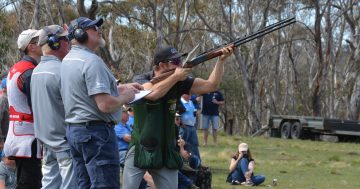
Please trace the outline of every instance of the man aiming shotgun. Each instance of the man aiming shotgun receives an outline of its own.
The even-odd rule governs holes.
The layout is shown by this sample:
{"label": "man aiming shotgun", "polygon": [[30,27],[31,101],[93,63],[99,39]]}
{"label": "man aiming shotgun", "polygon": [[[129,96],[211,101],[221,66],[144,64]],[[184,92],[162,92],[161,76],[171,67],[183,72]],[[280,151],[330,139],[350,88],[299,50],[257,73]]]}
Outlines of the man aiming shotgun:
{"label": "man aiming shotgun", "polygon": [[[155,54],[153,71],[135,77],[134,80],[140,83],[145,89],[153,91],[147,97],[134,104],[134,129],[132,135],[132,141],[125,162],[124,179],[123,189],[131,189],[138,188],[141,180],[146,171],[151,174],[158,189],[173,188],[178,188],[178,171],[182,166],[182,160],[176,148],[176,139],[174,122],[175,118],[176,104],[179,100],[182,94],[204,94],[216,90],[220,83],[223,73],[225,59],[233,53],[233,47],[225,47],[221,49],[222,55],[221,55],[208,79],[194,78],[188,76],[192,68],[186,68],[180,67],[181,59],[186,54],[177,52],[176,48],[170,47],[165,47],[158,50]],[[152,78],[158,76],[168,69],[175,69],[174,73],[160,81],[154,84],[150,82]]]}
{"label": "man aiming shotgun", "polygon": [[[178,188],[178,171],[182,166],[182,160],[176,148],[176,138],[174,122],[177,102],[183,94],[204,94],[217,90],[223,74],[225,59],[232,54],[234,48],[244,43],[257,38],[285,26],[282,24],[274,24],[263,29],[255,34],[251,34],[243,39],[238,39],[217,49],[202,54],[181,66],[181,58],[187,55],[184,53],[179,53],[174,47],[165,47],[161,48],[156,51],[153,63],[153,70],[149,72],[135,77],[134,81],[141,84],[147,90],[153,91],[148,95],[134,104],[133,108],[134,112],[134,128],[131,141],[125,162],[123,189],[132,189],[137,188],[146,171],[151,174],[158,189],[173,188]],[[191,70],[191,67],[216,57],[220,57],[207,80],[199,78],[193,78],[188,76]],[[295,21],[285,22],[287,25]]]}

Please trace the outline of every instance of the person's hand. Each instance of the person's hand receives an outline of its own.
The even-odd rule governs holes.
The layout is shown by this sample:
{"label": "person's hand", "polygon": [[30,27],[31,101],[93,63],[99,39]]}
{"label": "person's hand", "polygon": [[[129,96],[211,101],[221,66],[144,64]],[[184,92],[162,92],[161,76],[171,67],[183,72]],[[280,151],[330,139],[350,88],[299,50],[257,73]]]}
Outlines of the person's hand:
{"label": "person's hand", "polygon": [[118,93],[121,95],[125,91],[127,90],[134,91],[134,94],[140,92],[138,91],[144,88],[139,84],[137,83],[131,83],[129,84],[119,84],[117,87]]}
{"label": "person's hand", "polygon": [[231,46],[227,46],[221,49],[221,50],[223,54],[220,56],[220,60],[223,61],[229,56],[233,53],[233,48],[235,47]]}
{"label": "person's hand", "polygon": [[178,141],[177,139],[178,146],[180,147],[184,147],[185,143],[185,142],[181,137]]}
{"label": "person's hand", "polygon": [[138,83],[127,83],[129,84],[125,84],[131,86],[139,90],[144,90],[144,87]]}
{"label": "person's hand", "polygon": [[185,68],[177,67],[175,70],[174,74],[178,81],[184,81],[190,73],[192,69],[190,68]]}
{"label": "person's hand", "polygon": [[196,115],[199,116],[201,115],[201,109],[196,111]]}
{"label": "person's hand", "polygon": [[238,162],[243,156],[244,155],[240,152],[238,157],[237,160]]}
{"label": "person's hand", "polygon": [[125,85],[119,85],[117,88],[119,94],[125,103],[127,103],[131,101],[135,98],[135,94],[139,92],[139,90],[131,85],[123,84]]}
{"label": "person's hand", "polygon": [[212,100],[212,103],[217,104],[218,102],[214,97]]}

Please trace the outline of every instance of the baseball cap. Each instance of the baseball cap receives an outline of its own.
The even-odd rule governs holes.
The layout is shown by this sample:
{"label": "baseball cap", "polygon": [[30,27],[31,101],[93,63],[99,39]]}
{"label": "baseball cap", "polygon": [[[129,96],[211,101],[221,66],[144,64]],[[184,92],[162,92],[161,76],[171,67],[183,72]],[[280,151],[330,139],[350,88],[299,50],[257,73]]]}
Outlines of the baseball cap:
{"label": "baseball cap", "polygon": [[248,149],[248,145],[245,143],[240,143],[238,149],[239,147],[239,152],[243,151],[247,151]]}
{"label": "baseball cap", "polygon": [[17,41],[18,49],[22,51],[25,51],[26,48],[30,43],[32,39],[39,36],[39,30],[27,29],[29,30],[26,30],[21,33],[20,34]]}
{"label": "baseball cap", "polygon": [[187,55],[189,53],[179,53],[175,48],[170,46],[165,46],[167,47],[163,47],[156,51],[154,58],[154,63],[155,65],[159,65],[159,63],[163,61],[167,61],[173,59],[179,58]]}
{"label": "baseball cap", "polygon": [[69,33],[71,38],[73,38],[72,34],[76,28],[81,28],[86,29],[91,27],[94,26],[100,27],[103,23],[103,18],[99,18],[95,20],[92,20],[88,18],[84,17],[79,17],[79,18],[72,20],[70,23],[68,30]]}
{"label": "baseball cap", "polygon": [[68,36],[68,31],[67,31],[62,27],[58,25],[49,25],[51,26],[46,26],[42,29],[39,32],[39,38],[38,45],[45,45],[43,44],[47,43],[49,36],[52,35],[56,37]]}

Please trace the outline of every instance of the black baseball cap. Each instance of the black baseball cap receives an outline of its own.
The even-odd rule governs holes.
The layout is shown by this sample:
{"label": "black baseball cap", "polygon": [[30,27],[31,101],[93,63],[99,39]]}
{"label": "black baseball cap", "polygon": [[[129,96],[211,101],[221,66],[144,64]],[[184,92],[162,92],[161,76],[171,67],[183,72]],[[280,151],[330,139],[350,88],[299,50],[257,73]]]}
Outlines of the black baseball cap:
{"label": "black baseball cap", "polygon": [[175,48],[170,46],[165,46],[167,47],[163,47],[157,50],[154,57],[154,65],[159,65],[160,62],[165,61],[171,60],[174,59],[185,56],[189,53],[179,53]]}

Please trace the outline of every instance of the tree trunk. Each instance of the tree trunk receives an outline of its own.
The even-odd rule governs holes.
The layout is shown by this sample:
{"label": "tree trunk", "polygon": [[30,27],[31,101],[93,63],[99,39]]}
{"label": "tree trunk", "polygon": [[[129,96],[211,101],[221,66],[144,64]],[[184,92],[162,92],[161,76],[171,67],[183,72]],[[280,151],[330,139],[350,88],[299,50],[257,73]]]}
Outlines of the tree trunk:
{"label": "tree trunk", "polygon": [[320,116],[321,114],[321,101],[323,78],[324,68],[322,47],[322,43],[321,38],[322,38],[321,27],[321,20],[323,16],[321,12],[319,3],[317,0],[313,0],[313,3],[315,7],[315,17],[314,34],[314,38],[316,50],[317,54],[316,53],[318,64],[318,70],[316,75],[312,94],[312,102],[313,116]]}
{"label": "tree trunk", "polygon": [[33,17],[31,22],[29,26],[29,28],[36,29],[40,28],[39,27],[40,13],[40,0],[35,0],[35,5]]}
{"label": "tree trunk", "polygon": [[352,93],[350,101],[349,119],[353,120],[357,120],[359,119],[360,111],[360,74],[358,74],[358,76],[356,78],[354,87]]}
{"label": "tree trunk", "polygon": [[59,23],[61,23],[61,25],[66,24],[67,22],[66,17],[65,19],[65,15],[64,13],[62,0],[56,0],[56,3],[58,7],[60,17],[59,19]]}

